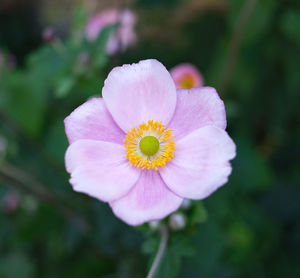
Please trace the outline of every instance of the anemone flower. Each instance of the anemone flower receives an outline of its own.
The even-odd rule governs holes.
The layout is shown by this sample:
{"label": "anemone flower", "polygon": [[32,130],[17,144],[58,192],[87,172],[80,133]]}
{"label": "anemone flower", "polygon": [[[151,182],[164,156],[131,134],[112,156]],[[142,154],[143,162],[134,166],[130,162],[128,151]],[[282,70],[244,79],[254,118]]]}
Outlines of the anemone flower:
{"label": "anemone flower", "polygon": [[109,55],[115,54],[117,52],[126,50],[128,46],[132,45],[136,40],[136,35],[134,31],[134,27],[136,22],[136,18],[134,13],[129,10],[108,10],[99,13],[90,18],[86,26],[85,31],[86,36],[88,40],[93,41],[97,38],[98,34],[107,26],[119,23],[119,25],[116,30],[111,36],[108,41],[106,46],[106,50]]}
{"label": "anemone flower", "polygon": [[226,182],[231,172],[230,160],[235,157],[235,145],[226,132],[226,117],[224,105],[214,88],[208,87],[176,91],[175,85],[169,73],[163,65],[156,60],[145,60],[138,63],[114,68],[107,77],[102,92],[103,98],[95,97],[86,102],[73,111],[65,120],[66,133],[70,143],[65,156],[66,169],[71,175],[70,183],[75,191],[82,192],[109,204],[115,215],[130,225],[139,225],[149,221],[162,219],[179,208],[185,198],[197,200],[207,197]]}
{"label": "anemone flower", "polygon": [[178,65],[170,70],[170,73],[175,83],[177,89],[189,89],[203,86],[203,79],[202,75],[199,71],[194,65],[186,63],[184,63]]}

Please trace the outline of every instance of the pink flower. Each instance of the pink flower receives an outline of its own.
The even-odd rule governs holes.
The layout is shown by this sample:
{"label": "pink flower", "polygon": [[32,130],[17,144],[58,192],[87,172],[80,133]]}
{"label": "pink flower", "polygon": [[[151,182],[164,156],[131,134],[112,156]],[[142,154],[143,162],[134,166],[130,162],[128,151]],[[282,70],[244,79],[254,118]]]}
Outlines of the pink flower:
{"label": "pink flower", "polygon": [[120,24],[115,33],[111,35],[106,47],[107,54],[114,54],[119,51],[123,51],[129,46],[133,44],[136,40],[136,35],[134,31],[134,28],[136,20],[135,15],[129,10],[125,10],[121,11],[117,10],[108,10],[97,14],[90,19],[86,27],[85,33],[87,38],[91,41],[95,40],[103,28],[110,25],[119,23]]}
{"label": "pink flower", "polygon": [[185,198],[199,200],[207,197],[226,182],[231,172],[230,160],[235,157],[235,145],[225,131],[226,117],[224,105],[214,88],[205,87],[177,92],[170,74],[162,64],[156,60],[146,60],[138,63],[114,68],[107,77],[102,92],[103,98],[92,98],[72,112],[65,120],[66,133],[70,143],[65,156],[66,169],[71,175],[70,183],[75,191],[85,193],[102,201],[109,203],[115,215],[130,225],[139,225],[145,222],[162,219],[179,208]]}
{"label": "pink flower", "polygon": [[191,64],[186,63],[184,64],[180,64],[170,70],[170,73],[175,83],[177,89],[189,89],[203,86],[203,78],[201,74],[196,67]]}
{"label": "pink flower", "polygon": [[44,42],[49,43],[53,42],[56,38],[56,36],[54,28],[53,28],[49,26],[45,28],[42,33],[42,37],[44,41]]}
{"label": "pink flower", "polygon": [[13,191],[6,193],[5,198],[4,196],[3,203],[4,211],[7,213],[12,213],[16,211],[18,207],[20,202],[20,198],[19,194]]}

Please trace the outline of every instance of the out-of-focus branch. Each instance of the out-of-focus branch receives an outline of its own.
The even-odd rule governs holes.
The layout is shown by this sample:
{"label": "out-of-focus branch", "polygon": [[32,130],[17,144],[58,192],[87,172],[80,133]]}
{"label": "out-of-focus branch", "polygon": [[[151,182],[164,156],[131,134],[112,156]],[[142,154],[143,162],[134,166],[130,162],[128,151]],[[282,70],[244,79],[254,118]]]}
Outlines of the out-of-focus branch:
{"label": "out-of-focus branch", "polygon": [[63,216],[69,220],[75,223],[78,227],[84,231],[88,230],[89,226],[87,222],[70,208],[61,200],[53,193],[47,189],[47,187],[30,174],[6,162],[2,162],[0,165],[0,181],[4,182],[21,190],[32,195],[39,200],[46,203],[56,209]]}
{"label": "out-of-focus branch", "polygon": [[194,18],[199,17],[199,14],[204,13],[208,11],[223,11],[227,9],[228,5],[228,1],[224,0],[211,0],[205,1],[193,0],[195,1],[190,1],[184,2],[184,1],[179,5],[175,11],[175,14],[169,19],[167,20],[170,20],[172,24],[177,25],[183,24],[190,20]]}
{"label": "out-of-focus branch", "polygon": [[224,64],[223,73],[220,79],[219,86],[218,85],[220,92],[224,95],[232,79],[236,65],[238,60],[243,37],[245,31],[252,12],[256,4],[257,0],[246,0],[245,3],[237,20],[234,32],[228,48],[227,56]]}

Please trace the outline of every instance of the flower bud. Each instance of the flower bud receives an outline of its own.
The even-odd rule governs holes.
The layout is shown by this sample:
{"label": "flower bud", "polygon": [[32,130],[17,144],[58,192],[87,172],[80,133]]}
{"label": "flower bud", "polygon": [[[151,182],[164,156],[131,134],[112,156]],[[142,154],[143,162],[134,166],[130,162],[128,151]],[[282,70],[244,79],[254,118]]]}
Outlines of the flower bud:
{"label": "flower bud", "polygon": [[151,230],[157,230],[159,228],[160,224],[160,222],[158,221],[150,221],[149,224],[149,228],[150,226]]}
{"label": "flower bud", "polygon": [[77,58],[79,64],[81,65],[85,65],[89,64],[90,60],[90,55],[88,53],[84,52],[80,54],[79,54]]}
{"label": "flower bud", "polygon": [[55,34],[54,29],[51,27],[46,27],[43,31],[42,36],[43,40],[47,43],[48,43],[52,42],[55,38],[56,37]]}
{"label": "flower bud", "polygon": [[171,214],[169,221],[169,225],[172,230],[178,230],[183,229],[186,225],[186,223],[184,215],[181,213],[177,213],[172,215]]}
{"label": "flower bud", "polygon": [[11,191],[6,194],[3,200],[3,208],[5,213],[10,214],[16,211],[18,207],[20,202],[20,198],[18,193],[13,191]]}

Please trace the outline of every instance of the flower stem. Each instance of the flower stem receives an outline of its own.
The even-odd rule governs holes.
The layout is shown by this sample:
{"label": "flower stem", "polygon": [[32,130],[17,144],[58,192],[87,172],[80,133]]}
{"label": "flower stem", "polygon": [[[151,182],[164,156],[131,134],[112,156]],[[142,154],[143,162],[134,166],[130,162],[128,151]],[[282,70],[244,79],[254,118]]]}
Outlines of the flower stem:
{"label": "flower stem", "polygon": [[148,274],[146,278],[154,278],[160,264],[163,258],[164,253],[166,249],[167,241],[168,241],[169,233],[168,229],[166,225],[163,225],[160,230],[161,238],[160,244],[156,255],[154,259],[153,263]]}

